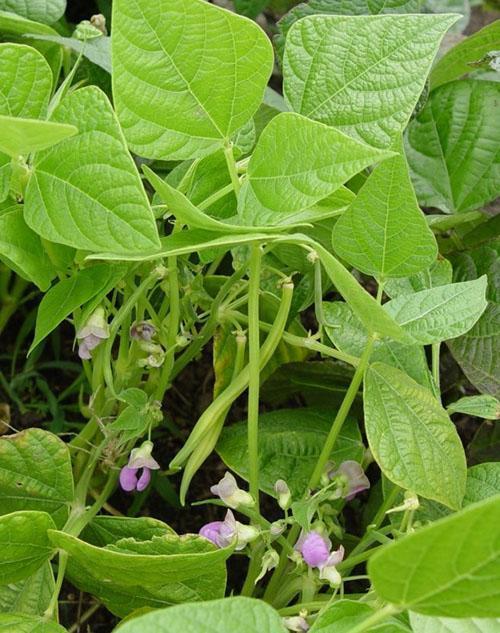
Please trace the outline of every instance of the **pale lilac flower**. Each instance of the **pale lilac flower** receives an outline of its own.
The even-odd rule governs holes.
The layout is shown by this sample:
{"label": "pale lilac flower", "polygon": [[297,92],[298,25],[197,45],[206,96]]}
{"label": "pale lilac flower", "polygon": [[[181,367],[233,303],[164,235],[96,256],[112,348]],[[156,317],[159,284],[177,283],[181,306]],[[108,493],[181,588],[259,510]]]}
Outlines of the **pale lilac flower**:
{"label": "pale lilac flower", "polygon": [[150,342],[155,335],[157,331],[156,327],[154,325],[151,321],[140,321],[133,324],[130,329],[130,334],[131,338],[140,341],[145,341]]}
{"label": "pale lilac flower", "polygon": [[300,616],[296,616],[288,617],[283,618],[283,623],[286,628],[290,631],[294,632],[303,633],[309,631],[310,627],[304,617],[299,615]]}
{"label": "pale lilac flower", "polygon": [[321,535],[319,532],[313,531],[301,535],[295,546],[295,549],[300,552],[307,565],[311,567],[320,567],[327,563],[330,553],[330,548],[331,544],[329,540]]}
{"label": "pale lilac flower", "polygon": [[289,488],[286,482],[282,479],[278,479],[275,483],[274,490],[277,496],[278,503],[283,510],[285,510],[289,508],[291,501],[291,493]]}
{"label": "pale lilac flower", "polygon": [[151,470],[156,470],[160,468],[159,464],[152,456],[153,443],[150,441],[145,441],[140,447],[132,450],[129,459],[128,464],[121,469],[119,479],[121,488],[128,492],[135,490],[142,491],[149,485],[151,478]]}
{"label": "pale lilac flower", "polygon": [[106,318],[105,312],[102,307],[98,307],[91,315],[83,327],[77,332],[76,337],[78,340],[78,354],[81,359],[86,360],[91,359],[91,353],[101,342],[109,337],[109,327]]}
{"label": "pale lilac flower", "polygon": [[229,547],[236,540],[236,550],[242,550],[250,542],[259,536],[259,532],[255,527],[237,522],[231,510],[228,510],[225,517],[224,521],[215,521],[202,526],[198,534],[209,540],[219,548]]}
{"label": "pale lilac flower", "polygon": [[336,477],[341,477],[341,480],[344,486],[342,496],[348,501],[354,498],[356,494],[370,488],[370,483],[361,466],[358,462],[352,460],[348,460],[341,463],[337,471],[332,474]]}
{"label": "pale lilac flower", "polygon": [[250,507],[256,504],[252,496],[247,492],[238,487],[236,480],[232,474],[228,472],[226,472],[223,478],[215,485],[210,488],[211,492],[218,497],[229,507],[235,509],[241,505]]}

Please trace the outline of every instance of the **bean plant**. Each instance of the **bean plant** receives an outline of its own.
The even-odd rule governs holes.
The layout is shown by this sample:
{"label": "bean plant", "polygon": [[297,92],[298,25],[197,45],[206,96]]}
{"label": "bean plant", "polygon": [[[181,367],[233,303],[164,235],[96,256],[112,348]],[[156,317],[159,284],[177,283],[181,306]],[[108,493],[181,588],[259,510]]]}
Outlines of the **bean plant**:
{"label": "bean plant", "polygon": [[[499,375],[498,212],[500,130],[499,23],[495,21],[469,37],[456,37],[463,16],[416,0],[313,0],[295,7],[276,25],[274,42],[253,19],[267,2],[235,2],[241,15],[203,0],[113,0],[111,20],[96,14],[73,29],[62,19],[65,1],[0,1],[0,324],[7,351],[21,329],[16,358],[30,337],[29,368],[54,357],[57,340],[80,375],[69,389],[74,405],[62,425],[37,423],[20,430],[7,421],[0,442],[0,632],[53,633],[84,631],[96,610],[109,611],[109,629],[127,633],[283,633],[294,630],[315,633],[455,633],[500,631],[500,470],[498,460]],[[193,367],[201,369],[212,393],[198,417],[179,424],[172,401],[198,398]],[[74,624],[61,615],[69,585],[90,597]],[[15,410],[17,393],[2,372],[0,385]],[[36,316],[21,327],[20,315],[35,304]],[[188,516],[189,533],[179,533],[176,517]],[[165,524],[162,503],[175,519]]]}

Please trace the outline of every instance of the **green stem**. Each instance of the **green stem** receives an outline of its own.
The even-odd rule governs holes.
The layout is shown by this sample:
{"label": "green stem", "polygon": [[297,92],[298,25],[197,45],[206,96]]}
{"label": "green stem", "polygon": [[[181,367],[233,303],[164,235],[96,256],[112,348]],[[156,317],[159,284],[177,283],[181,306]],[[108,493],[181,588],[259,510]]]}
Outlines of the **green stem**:
{"label": "green stem", "polygon": [[3,304],[0,310],[0,335],[4,329],[17,308],[20,300],[29,282],[28,282],[20,277],[16,277],[12,291],[7,297],[3,299]]}
{"label": "green stem", "polygon": [[260,274],[261,270],[261,251],[259,243],[251,246],[251,253],[249,275],[248,309],[249,321],[248,333],[249,337],[249,352],[248,413],[247,422],[249,467],[249,491],[255,500],[257,512],[259,508],[259,465],[258,442],[259,406],[260,374],[260,338],[259,315]]}
{"label": "green stem", "polygon": [[198,204],[198,209],[203,211],[209,207],[215,202],[222,198],[232,191],[233,191],[234,187],[234,183],[232,183],[227,185],[214,193]]}
{"label": "green stem", "polygon": [[233,151],[232,145],[229,141],[224,148],[224,153],[233,188],[236,196],[238,195],[240,190],[241,186],[235,161]]}
{"label": "green stem", "polygon": [[262,560],[262,556],[264,547],[262,543],[258,543],[253,549],[250,558],[247,573],[240,595],[249,597],[252,596],[255,586],[255,581],[260,571],[260,567]]}
{"label": "green stem", "polygon": [[46,620],[52,620],[57,611],[59,595],[61,590],[65,575],[66,568],[68,560],[68,554],[63,550],[59,550],[59,562],[57,576],[53,592],[48,606],[44,613],[43,618]]}
{"label": "green stem", "polygon": [[309,489],[314,490],[319,483],[333,449],[336,441],[345,421],[362,382],[365,370],[368,364],[375,338],[371,336],[368,341],[352,380],[336,416],[317,463],[309,482]]}

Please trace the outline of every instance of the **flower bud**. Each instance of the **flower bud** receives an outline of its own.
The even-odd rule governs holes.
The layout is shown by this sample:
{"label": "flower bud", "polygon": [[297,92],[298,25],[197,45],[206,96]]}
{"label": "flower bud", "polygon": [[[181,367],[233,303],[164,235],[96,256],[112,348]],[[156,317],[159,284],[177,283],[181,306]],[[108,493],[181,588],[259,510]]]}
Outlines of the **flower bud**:
{"label": "flower bud", "polygon": [[226,472],[223,478],[215,485],[210,488],[211,492],[218,497],[229,507],[235,509],[241,506],[253,507],[256,504],[252,496],[247,492],[238,487],[236,480],[232,474],[228,472]]}
{"label": "flower bud", "polygon": [[274,489],[277,496],[279,506],[284,510],[286,510],[290,507],[291,499],[291,493],[289,488],[286,482],[282,479],[278,479],[274,485]]}
{"label": "flower bud", "polygon": [[310,628],[307,622],[303,616],[299,614],[299,616],[284,617],[282,621],[284,625],[289,631],[301,633],[307,632]]}
{"label": "flower bud", "polygon": [[262,558],[262,563],[261,570],[254,582],[255,585],[260,580],[266,575],[268,571],[275,568],[278,564],[280,559],[279,554],[273,549],[268,549],[264,554]]}
{"label": "flower bud", "polygon": [[98,307],[90,316],[82,328],[77,332],[76,337],[79,343],[78,352],[79,357],[84,360],[91,360],[91,351],[97,347],[101,342],[109,337],[109,328],[106,317],[105,311],[103,307]]}

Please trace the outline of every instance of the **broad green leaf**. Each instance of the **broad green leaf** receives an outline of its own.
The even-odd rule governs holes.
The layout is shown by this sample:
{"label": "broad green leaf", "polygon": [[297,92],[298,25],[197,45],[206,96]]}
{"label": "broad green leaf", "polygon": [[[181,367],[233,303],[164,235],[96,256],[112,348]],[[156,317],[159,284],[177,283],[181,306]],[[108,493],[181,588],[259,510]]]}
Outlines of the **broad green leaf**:
{"label": "broad green leaf", "polygon": [[67,630],[53,621],[48,621],[44,618],[15,613],[9,614],[0,614],[0,632],[5,633],[67,633]]}
{"label": "broad green leaf", "polygon": [[442,618],[427,616],[415,613],[410,613],[410,621],[413,633],[497,633],[500,629],[500,619],[480,618],[463,619],[451,618]]}
{"label": "broad green leaf", "polygon": [[55,524],[46,512],[20,511],[5,515],[0,517],[0,584],[14,583],[30,576],[52,557],[54,551],[47,534],[47,530],[55,528]]}
{"label": "broad green leaf", "polygon": [[377,593],[381,598],[393,604],[419,613],[441,617],[476,618],[500,618],[500,495],[470,506],[423,529],[383,548],[372,557],[368,564],[368,572]]}
{"label": "broad green leaf", "polygon": [[157,248],[159,243],[154,217],[134,163],[128,152],[119,126],[106,95],[96,87],[90,86],[70,93],[54,111],[53,120],[61,124],[77,124],[79,134],[59,144],[55,150],[49,149],[36,155],[33,172],[28,184],[25,201],[25,217],[28,224],[43,237],[49,240],[92,251],[104,249],[118,253],[135,252]]}
{"label": "broad green leaf", "polygon": [[470,63],[479,61],[488,53],[496,49],[500,41],[500,22],[496,20],[463,40],[444,54],[435,65],[430,75],[430,88],[434,89],[441,85],[452,81],[460,77],[465,74],[470,73],[473,68]]}
{"label": "broad green leaf", "polygon": [[424,290],[443,285],[451,284],[453,279],[453,270],[449,260],[439,258],[429,269],[408,277],[396,279],[389,279],[384,286],[384,291],[390,298],[395,298],[401,295],[409,295]]}
{"label": "broad green leaf", "polygon": [[97,516],[86,527],[82,533],[82,539],[93,545],[101,547],[112,544],[116,544],[119,540],[129,538],[134,538],[139,541],[147,540],[175,533],[170,527],[161,521],[150,517],[129,517],[107,516]]}
{"label": "broad green leaf", "polygon": [[468,469],[466,491],[464,499],[464,506],[483,500],[496,495],[500,494],[500,462],[491,462],[475,465]]}
{"label": "broad green leaf", "polygon": [[287,633],[278,612],[263,601],[244,597],[233,597],[220,600],[216,600],[200,604],[187,604],[159,610],[140,616],[122,624],[120,628],[120,633],[170,633],[174,631],[181,631],[185,633],[248,633]]}
{"label": "broad green leaf", "polygon": [[[323,302],[323,310],[325,321],[325,329],[328,336],[339,350],[357,357],[361,356],[368,342],[368,333],[361,323],[353,314],[348,305],[343,302]],[[418,345],[405,345],[397,342],[384,340],[377,340],[374,344],[371,356],[372,362],[378,361],[398,368],[405,372],[414,380],[428,389],[432,389],[432,385],[425,355],[423,348]]]}
{"label": "broad green leaf", "polygon": [[[375,613],[376,609],[367,604],[356,601],[342,599],[334,603],[321,612],[310,629],[310,633],[348,633]],[[366,630],[372,633],[410,633],[410,629],[393,617],[391,617],[378,624]]]}
{"label": "broad green leaf", "polygon": [[45,24],[24,18],[21,16],[11,12],[0,10],[0,32],[15,35],[42,34],[53,35],[57,35],[57,32],[49,26]]}
{"label": "broad green leaf", "polygon": [[52,88],[52,74],[49,66],[44,58],[36,49],[25,45],[9,43],[0,44],[0,115],[28,118],[45,118]]}
{"label": "broad green leaf", "polygon": [[410,124],[405,137],[405,148],[416,193],[421,205],[438,208],[447,213],[464,212],[479,208],[495,198],[500,188],[500,167],[497,156],[498,146],[500,142],[500,118],[493,115],[500,95],[500,83],[487,81],[463,80],[446,84],[432,92],[426,106]]}
{"label": "broad green leaf", "polygon": [[489,246],[485,246],[454,257],[454,271],[456,280],[474,279],[483,274],[487,274],[488,280],[487,297],[489,301],[488,306],[483,314],[471,330],[462,336],[448,343],[450,350],[467,377],[478,390],[500,398],[500,260],[497,250]]}
{"label": "broad green leaf", "polygon": [[304,18],[293,25],[287,37],[283,67],[285,96],[292,109],[308,117],[336,127],[344,132],[377,147],[388,148],[404,129],[424,87],[426,77],[443,35],[458,17],[454,15],[407,15],[343,17],[318,15]]}
{"label": "broad green leaf", "polygon": [[70,125],[39,120],[13,117],[0,115],[0,126],[2,130],[2,135],[0,138],[0,150],[13,158],[49,148],[78,133],[78,129],[74,125]]}
{"label": "broad green leaf", "polygon": [[280,56],[282,55],[285,44],[285,38],[292,25],[298,20],[309,15],[325,14],[342,15],[376,15],[388,13],[418,13],[423,0],[309,0],[309,2],[303,2],[292,8],[278,23],[279,32],[275,39]]}
{"label": "broad green leaf", "polygon": [[77,587],[96,596],[115,614],[123,616],[138,608],[146,606],[154,607],[171,605],[181,602],[207,600],[223,597],[226,579],[225,561],[231,553],[231,548],[217,549],[205,538],[193,535],[178,536],[170,534],[160,537],[155,535],[149,541],[139,541],[134,538],[123,538],[104,547],[95,546],[62,532],[50,531],[49,535],[54,545],[69,552],[68,577]]}
{"label": "broad green leaf", "polygon": [[464,451],[460,439],[454,426],[446,412],[430,391],[421,386],[401,371],[382,363],[374,363],[367,369],[364,385],[365,424],[368,441],[373,455],[386,477],[394,483],[423,497],[438,501],[453,509],[461,507],[466,481],[466,464]]}
{"label": "broad green leaf", "polygon": [[[323,409],[305,408],[276,410],[259,416],[259,482],[262,490],[275,497],[274,486],[277,479],[283,479],[287,482],[294,497],[298,499],[306,492],[307,486],[330,429],[336,412]],[[239,422],[224,429],[217,445],[217,450],[226,465],[245,479],[248,479],[248,451],[246,422]],[[365,449],[355,420],[350,418],[344,426],[330,459],[338,465],[345,460],[362,461]]]}
{"label": "broad green leaf", "polygon": [[48,289],[51,281],[56,274],[54,268],[47,255],[39,237],[25,222],[22,207],[16,205],[13,210],[0,215],[0,259],[6,259],[9,266],[13,268],[23,277],[33,282],[44,292]]}
{"label": "broad green leaf", "polygon": [[135,153],[150,158],[179,160],[197,157],[214,151],[230,140],[231,136],[250,120],[260,105],[273,65],[272,47],[265,33],[251,21],[200,0],[137,0],[132,4],[126,0],[116,0],[113,4],[113,90],[116,109],[128,143]]}
{"label": "broad green leaf", "polygon": [[398,155],[385,161],[372,172],[349,208],[339,219],[333,231],[333,246],[338,255],[364,273],[383,279],[390,277],[407,277],[430,267],[437,255],[437,243],[418,205],[410,179],[406,162],[404,156]]}
{"label": "broad green leaf", "polygon": [[265,207],[277,212],[294,213],[310,207],[332,193],[353,176],[368,166],[391,155],[389,152],[382,152],[355,140],[335,129],[293,113],[284,112],[275,116],[262,133],[248,165],[248,174],[249,182],[258,201]]}
{"label": "broad green leaf", "polygon": [[73,500],[73,485],[71,463],[68,448],[57,436],[40,429],[32,428],[16,434],[2,437],[0,441],[0,515],[21,510],[35,510],[49,513],[57,526],[62,526],[67,520],[69,505]]}
{"label": "broad green leaf", "polygon": [[121,279],[126,269],[122,266],[111,266],[107,264],[98,264],[76,272],[73,276],[60,281],[47,292],[40,303],[37,314],[34,338],[30,348],[29,353],[65,319],[77,309],[95,297],[102,299],[116,284]]}
{"label": "broad green leaf", "polygon": [[450,413],[463,413],[469,415],[491,420],[496,420],[500,418],[500,403],[497,398],[487,395],[481,395],[477,396],[468,396],[461,398],[446,407]]}
{"label": "broad green leaf", "polygon": [[485,275],[476,280],[439,286],[410,295],[402,295],[384,304],[384,308],[415,342],[424,345],[430,344],[457,337],[469,331],[485,310],[487,305],[485,294],[487,282]]}
{"label": "broad green leaf", "polygon": [[53,24],[59,20],[63,15],[66,9],[66,0],[0,0],[0,9],[17,14],[27,19],[46,24]]}
{"label": "broad green leaf", "polygon": [[0,585],[0,613],[4,614],[9,613],[14,613],[30,615],[43,615],[49,604],[54,588],[54,576],[49,562],[46,562],[32,575],[25,578],[17,582],[4,585]]}

